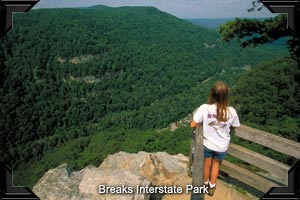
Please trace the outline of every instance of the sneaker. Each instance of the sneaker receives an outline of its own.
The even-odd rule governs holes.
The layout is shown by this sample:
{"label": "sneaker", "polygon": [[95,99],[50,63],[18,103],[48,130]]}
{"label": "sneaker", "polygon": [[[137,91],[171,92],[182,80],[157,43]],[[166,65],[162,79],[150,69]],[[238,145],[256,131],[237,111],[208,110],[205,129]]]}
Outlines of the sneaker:
{"label": "sneaker", "polygon": [[209,188],[209,184],[205,184],[204,182],[204,186],[208,188]]}
{"label": "sneaker", "polygon": [[208,194],[209,196],[213,196],[216,189],[216,186],[212,188],[210,186],[208,189]]}
{"label": "sneaker", "polygon": [[204,186],[208,188],[209,188],[209,179],[207,182],[207,185],[204,181],[203,184]]}

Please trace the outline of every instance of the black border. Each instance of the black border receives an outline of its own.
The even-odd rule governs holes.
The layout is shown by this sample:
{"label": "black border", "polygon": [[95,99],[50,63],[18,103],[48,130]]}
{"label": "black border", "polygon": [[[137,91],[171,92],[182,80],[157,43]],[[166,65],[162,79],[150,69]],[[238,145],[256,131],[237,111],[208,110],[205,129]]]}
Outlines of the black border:
{"label": "black border", "polygon": [[13,180],[12,173],[8,168],[3,162],[0,162],[0,200],[11,200],[15,199],[22,200],[20,199],[35,200],[40,200],[40,198],[35,195],[29,188],[25,187],[17,186],[13,186]]}
{"label": "black border", "polygon": [[0,37],[4,36],[12,27],[13,21],[13,13],[16,12],[28,12],[39,0],[15,0],[16,1],[8,0],[0,0]]}
{"label": "black border", "polygon": [[287,13],[288,15],[288,21],[287,23],[288,29],[291,33],[292,35],[296,36],[300,36],[300,0],[260,0],[262,4],[263,4],[273,13]]}
{"label": "black border", "polygon": [[[4,199],[9,200],[15,199],[22,200],[20,199],[35,200],[40,200],[29,188],[25,187],[17,186],[13,186],[13,178],[11,170],[0,160],[0,199]],[[0,0],[0,39],[12,28],[13,24],[13,12],[26,12],[30,10],[39,0],[24,0],[20,1],[16,0],[15,1],[11,0]]]}
{"label": "black border", "polygon": [[288,178],[288,186],[286,187],[274,187],[269,190],[261,199],[264,200],[280,200],[284,199],[295,200],[299,200],[300,198],[300,160],[298,160],[289,171]]}

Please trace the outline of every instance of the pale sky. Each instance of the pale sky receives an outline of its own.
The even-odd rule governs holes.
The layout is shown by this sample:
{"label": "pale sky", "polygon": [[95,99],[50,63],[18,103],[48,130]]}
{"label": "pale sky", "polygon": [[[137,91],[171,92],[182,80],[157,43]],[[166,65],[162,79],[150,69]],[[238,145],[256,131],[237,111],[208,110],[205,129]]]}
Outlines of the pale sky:
{"label": "pale sky", "polygon": [[157,8],[162,11],[172,14],[179,18],[189,19],[202,18],[221,18],[244,17],[271,17],[275,15],[265,8],[261,11],[257,12],[257,11],[249,13],[247,9],[251,8],[252,0],[40,0],[34,8],[45,8],[68,7],[86,7],[96,5],[104,5],[112,7],[129,6],[152,6]]}

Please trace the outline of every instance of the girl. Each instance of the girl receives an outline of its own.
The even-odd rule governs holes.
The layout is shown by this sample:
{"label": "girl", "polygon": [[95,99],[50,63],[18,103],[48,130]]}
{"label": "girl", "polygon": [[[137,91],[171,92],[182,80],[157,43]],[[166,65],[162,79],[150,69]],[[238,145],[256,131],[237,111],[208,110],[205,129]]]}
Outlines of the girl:
{"label": "girl", "polygon": [[213,196],[214,192],[216,188],[216,180],[219,173],[219,169],[221,162],[225,157],[229,146],[230,138],[230,133],[235,127],[239,127],[240,125],[239,119],[235,109],[228,106],[228,94],[229,90],[227,86],[224,82],[219,81],[214,84],[210,90],[209,98],[207,104],[202,104],[194,114],[193,119],[189,125],[193,128],[203,124],[203,133],[204,155],[204,184],[209,186],[208,192],[209,191],[208,195]]}

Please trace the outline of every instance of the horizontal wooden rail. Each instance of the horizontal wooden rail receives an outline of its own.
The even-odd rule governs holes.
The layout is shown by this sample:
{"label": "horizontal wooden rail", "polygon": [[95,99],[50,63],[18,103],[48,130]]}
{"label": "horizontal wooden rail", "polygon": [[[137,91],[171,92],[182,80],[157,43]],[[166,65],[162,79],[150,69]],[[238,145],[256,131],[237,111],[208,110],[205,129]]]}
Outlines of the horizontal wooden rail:
{"label": "horizontal wooden rail", "polygon": [[245,169],[229,162],[225,160],[222,161],[221,169],[222,171],[227,173],[232,177],[254,188],[265,193],[271,188],[279,185],[276,185],[278,184],[272,182]]}
{"label": "horizontal wooden rail", "polygon": [[267,171],[271,173],[273,177],[280,179],[280,181],[286,185],[288,184],[288,171],[290,168],[290,166],[284,164],[268,157],[262,155],[255,152],[242,147],[235,144],[231,143],[227,153],[242,160],[251,164]]}
{"label": "horizontal wooden rail", "polygon": [[[242,125],[235,131],[235,135],[239,137],[261,145],[282,153],[291,156],[295,158],[300,159],[300,143],[296,142],[253,128],[243,125]],[[288,172],[291,167],[287,165],[265,156],[240,146],[236,144],[231,143],[227,153],[231,155],[271,173],[272,177],[286,185],[288,184]],[[221,167],[221,171],[228,173],[230,177],[234,178],[262,192],[267,192],[270,188],[278,186],[278,184],[272,181],[250,171],[227,161],[223,160]]]}
{"label": "horizontal wooden rail", "polygon": [[300,143],[289,140],[275,135],[243,125],[241,125],[236,131],[235,135],[239,137],[259,144],[277,151],[287,155],[289,155],[295,158],[300,159]]}

